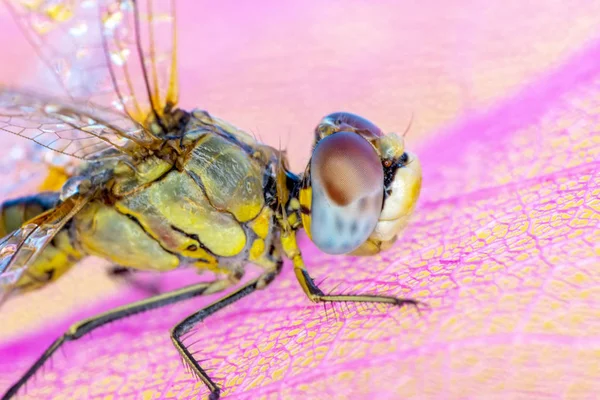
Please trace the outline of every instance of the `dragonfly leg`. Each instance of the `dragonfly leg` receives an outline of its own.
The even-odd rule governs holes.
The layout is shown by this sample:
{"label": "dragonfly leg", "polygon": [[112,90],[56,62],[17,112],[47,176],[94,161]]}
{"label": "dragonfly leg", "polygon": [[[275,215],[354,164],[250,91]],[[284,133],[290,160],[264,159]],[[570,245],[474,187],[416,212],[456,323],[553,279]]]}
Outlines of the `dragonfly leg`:
{"label": "dragonfly leg", "polygon": [[208,282],[203,282],[188,286],[116,308],[81,321],[74,324],[60,337],[52,343],[52,344],[15,384],[9,388],[7,392],[2,396],[2,400],[12,399],[18,392],[54,353],[63,345],[67,342],[77,340],[97,328],[120,319],[146,311],[155,309],[198,296],[211,294],[225,289],[233,285],[238,280],[234,277],[227,278]]}
{"label": "dragonfly leg", "polygon": [[306,269],[301,253],[296,241],[295,233],[291,232],[282,236],[282,245],[286,256],[292,260],[296,277],[306,296],[313,302],[351,302],[374,303],[384,303],[398,306],[411,305],[417,307],[426,305],[423,303],[414,299],[377,295],[325,294],[316,284]]}
{"label": "dragonfly leg", "polygon": [[207,386],[210,391],[209,400],[217,400],[220,396],[221,389],[209,376],[182,341],[182,337],[201,321],[225,307],[256,291],[264,288],[274,280],[279,273],[283,264],[283,261],[278,261],[275,266],[264,273],[259,277],[217,301],[189,316],[172,328],[171,333],[171,338],[175,347],[184,361],[191,369],[194,374]]}

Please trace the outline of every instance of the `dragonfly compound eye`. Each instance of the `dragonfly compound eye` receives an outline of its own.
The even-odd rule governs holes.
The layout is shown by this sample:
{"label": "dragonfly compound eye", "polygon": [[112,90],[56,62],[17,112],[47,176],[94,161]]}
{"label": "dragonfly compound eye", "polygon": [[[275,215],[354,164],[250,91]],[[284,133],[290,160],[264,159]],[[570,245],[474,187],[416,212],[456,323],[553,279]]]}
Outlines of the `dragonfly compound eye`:
{"label": "dragonfly compound eye", "polygon": [[373,123],[365,118],[358,115],[347,112],[335,112],[324,117],[316,128],[316,135],[318,140],[336,132],[340,132],[349,131],[357,133],[369,140],[374,140],[377,138],[384,136],[383,131]]}
{"label": "dragonfly compound eye", "polygon": [[375,228],[382,209],[384,186],[384,177],[382,165],[379,156],[371,144],[360,135],[353,132],[338,132],[319,141],[314,151],[311,161],[311,178],[312,190],[310,235],[314,243],[323,251],[330,254],[345,254],[354,250],[367,240]]}

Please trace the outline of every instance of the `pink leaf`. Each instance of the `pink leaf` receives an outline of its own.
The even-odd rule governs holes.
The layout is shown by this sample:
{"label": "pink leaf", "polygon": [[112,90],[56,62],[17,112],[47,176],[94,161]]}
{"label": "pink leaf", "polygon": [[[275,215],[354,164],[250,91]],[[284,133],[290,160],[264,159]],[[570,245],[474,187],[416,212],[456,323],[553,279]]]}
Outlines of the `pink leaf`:
{"label": "pink leaf", "polygon": [[[331,84],[332,101],[321,95],[306,111],[298,99],[289,99],[288,112],[263,123],[273,131],[294,126],[296,110],[308,128],[293,138],[307,153],[293,155],[298,166],[307,155],[310,124],[336,107],[349,107],[379,123],[367,110],[391,124],[400,125],[409,102],[393,103],[396,92],[412,79],[389,69],[378,87],[379,71],[351,50],[377,44],[382,52],[368,61],[399,65],[403,55],[391,54],[390,32],[402,33],[390,11],[407,13],[406,20],[433,31],[422,40],[434,49],[446,50],[445,38],[459,38],[454,62],[441,58],[439,68],[406,68],[418,79],[433,79],[447,69],[461,75],[447,87],[465,86],[461,106],[409,133],[409,145],[421,138],[419,153],[425,173],[420,207],[404,235],[390,251],[373,258],[332,257],[320,253],[305,239],[302,243],[308,268],[325,290],[404,296],[426,301],[432,307],[420,316],[413,310],[355,306],[328,308],[310,304],[302,293],[287,263],[281,276],[268,289],[250,296],[204,321],[190,340],[199,360],[231,398],[453,398],[594,398],[600,390],[600,160],[600,40],[573,42],[570,54],[555,52],[551,61],[537,61],[517,79],[496,71],[495,85],[479,84],[476,72],[487,71],[505,60],[507,54],[528,56],[529,47],[518,47],[536,35],[524,29],[537,21],[539,30],[558,42],[533,15],[565,24],[564,13],[572,13],[586,27],[586,15],[595,15],[585,4],[552,10],[486,9],[488,4],[406,9],[394,5],[362,6],[358,12],[335,2],[328,6],[277,7],[285,16],[280,24],[298,21],[295,31],[331,32],[329,38],[342,55],[355,55],[349,75],[362,87],[337,89]],[[220,297],[216,295],[130,318],[100,329],[55,356],[50,367],[35,377],[23,398],[39,399],[74,398],[195,399],[208,391],[182,367],[167,332],[177,321]],[[64,292],[117,294],[91,263],[67,276],[60,288],[7,304],[13,308],[1,310],[14,334],[0,346],[0,390],[8,387],[70,322],[142,296],[136,291],[121,293],[117,300],[82,307]],[[242,116],[234,122],[241,126],[257,115],[276,115],[278,110],[238,111],[248,101],[233,96],[243,84],[244,72],[241,77],[220,81],[232,99],[210,100],[224,110],[229,103]],[[363,44],[355,37],[343,41],[353,24],[331,23],[328,31],[321,24],[354,15],[382,23]],[[47,322],[45,301],[69,318],[26,336],[15,336],[15,325],[32,326],[34,316]],[[278,47],[268,52],[275,27],[252,27],[253,39],[267,38],[269,46],[242,47],[239,52],[264,58],[290,50]],[[258,10],[221,9],[233,30],[251,11],[264,18]],[[320,72],[329,52],[316,49],[307,63]],[[196,276],[176,273],[162,282],[165,287],[179,286]],[[505,34],[477,40],[482,28],[463,28],[466,21]],[[432,102],[415,106],[419,111],[448,105],[423,95]],[[362,97],[379,88],[382,92],[374,107]],[[441,27],[447,14],[456,17],[462,27]],[[85,286],[87,273],[95,277],[98,286]],[[213,82],[193,86],[214,93]],[[226,40],[242,40],[234,35],[222,38],[223,46],[234,46]],[[501,86],[521,87],[513,96]],[[475,49],[487,45],[495,48],[488,53]],[[344,58],[330,58],[338,69]],[[220,69],[213,66],[206,74],[219,74]],[[264,75],[266,91],[274,84]],[[336,75],[329,71],[319,84]],[[308,92],[329,88],[318,84]],[[249,267],[248,280],[258,272]],[[248,70],[265,65],[249,63]],[[515,51],[504,54],[504,45]]]}

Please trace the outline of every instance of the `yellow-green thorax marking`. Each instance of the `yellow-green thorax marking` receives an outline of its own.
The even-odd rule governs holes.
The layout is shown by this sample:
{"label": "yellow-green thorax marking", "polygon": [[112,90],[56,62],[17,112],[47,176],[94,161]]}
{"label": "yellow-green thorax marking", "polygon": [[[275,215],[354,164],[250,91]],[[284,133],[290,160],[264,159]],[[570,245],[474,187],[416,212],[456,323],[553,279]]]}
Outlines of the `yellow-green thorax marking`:
{"label": "yellow-green thorax marking", "polygon": [[[142,270],[168,271],[185,264],[227,274],[242,275],[245,262],[251,262],[269,268],[282,261],[276,226],[285,206],[279,200],[289,197],[287,187],[277,189],[277,180],[281,182],[294,176],[283,169],[282,154],[267,146],[261,145],[250,136],[232,126],[201,111],[193,111],[181,139],[173,139],[174,145],[162,153],[146,156],[134,164],[117,162],[112,165],[112,177],[94,199],[77,214],[59,237],[68,240],[59,247],[53,245],[44,251],[52,260],[43,255],[28,271],[19,284],[21,288],[37,286],[41,283],[56,279],[76,261],[86,255],[99,256],[121,266]],[[173,147],[181,149],[180,158],[175,162],[171,161]],[[98,166],[90,166],[83,170],[84,175]],[[288,214],[292,221],[299,221],[292,212]]]}

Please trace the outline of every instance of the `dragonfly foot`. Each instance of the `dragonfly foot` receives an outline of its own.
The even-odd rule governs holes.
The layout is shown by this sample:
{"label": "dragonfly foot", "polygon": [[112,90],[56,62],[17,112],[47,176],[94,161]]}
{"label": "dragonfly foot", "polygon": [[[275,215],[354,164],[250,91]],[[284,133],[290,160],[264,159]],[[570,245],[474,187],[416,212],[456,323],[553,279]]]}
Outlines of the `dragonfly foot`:
{"label": "dragonfly foot", "polygon": [[216,388],[215,390],[211,391],[210,395],[209,396],[209,400],[218,400],[220,397],[220,388]]}

